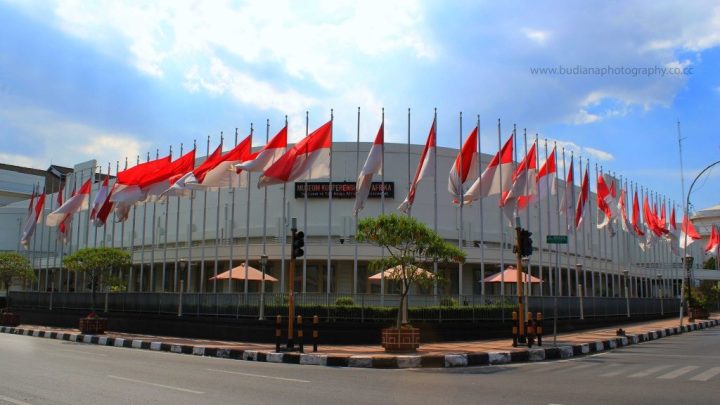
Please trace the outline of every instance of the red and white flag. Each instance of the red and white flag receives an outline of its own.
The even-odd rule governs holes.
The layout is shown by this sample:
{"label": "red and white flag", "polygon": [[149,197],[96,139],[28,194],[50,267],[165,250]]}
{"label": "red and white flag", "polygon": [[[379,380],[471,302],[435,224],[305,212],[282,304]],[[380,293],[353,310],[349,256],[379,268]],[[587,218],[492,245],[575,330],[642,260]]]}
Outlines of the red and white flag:
{"label": "red and white flag", "polygon": [[575,228],[577,229],[581,224],[584,216],[585,206],[588,199],[589,193],[589,178],[588,169],[586,166],[586,170],[581,184],[581,190],[579,198],[577,202],[577,207],[575,217]]}
{"label": "red and white flag", "polygon": [[537,178],[537,194],[539,199],[543,199],[550,195],[555,195],[557,191],[557,182],[556,151],[555,146],[552,151],[538,171]]}
{"label": "red and white flag", "polygon": [[478,178],[478,128],[475,127],[464,143],[460,152],[456,158],[450,170],[448,186],[448,190],[453,197],[453,203],[458,204],[462,195],[463,185],[468,181],[474,180]]}
{"label": "red and white flag", "polygon": [[118,173],[115,183],[111,191],[110,200],[114,205],[115,213],[117,221],[123,221],[127,219],[129,212],[131,206],[144,198],[141,188],[139,184],[142,179],[147,176],[158,171],[162,170],[167,166],[171,164],[171,156],[168,156],[147,162],[138,164],[135,166]]}
{"label": "red and white flag", "polygon": [[258,182],[258,188],[300,180],[309,180],[327,178],[330,174],[330,166],[332,142],[332,121],[329,121],[296,144],[268,168],[264,172]]}
{"label": "red and white flag", "polygon": [[109,184],[109,173],[103,181],[94,199],[91,210],[90,217],[91,221],[98,227],[103,226],[105,222],[100,220],[98,216],[101,211],[102,207],[107,203],[110,195]]}
{"label": "red and white flag", "polygon": [[381,175],[383,168],[384,134],[384,123],[382,123],[369,152],[368,156],[358,177],[356,184],[356,197],[353,212],[354,216],[357,216],[359,212],[363,209],[371,188],[373,175]]}
{"label": "red and white flag", "polygon": [[711,234],[705,247],[705,254],[717,256],[720,245],[720,233],[717,232],[715,226],[711,224]]}
{"label": "red and white flag", "polygon": [[626,191],[623,187],[620,192],[620,196],[617,203],[617,207],[619,214],[618,219],[621,225],[622,230],[625,232],[629,232],[628,221],[628,216],[626,202],[627,198]]}
{"label": "red and white flag", "polygon": [[244,161],[235,165],[235,167],[238,173],[243,170],[250,172],[263,172],[275,163],[285,153],[287,146],[287,126],[285,126],[260,150],[250,155],[247,160]]}
{"label": "red and white flag", "polygon": [[505,144],[501,149],[494,157],[478,179],[473,183],[464,196],[464,202],[469,203],[491,195],[499,194],[504,195],[510,188],[512,184],[513,162],[513,136],[511,135]]}
{"label": "red and white flag", "polygon": [[640,220],[640,215],[639,202],[638,197],[637,190],[635,190],[633,199],[632,216],[632,224],[633,230],[638,237],[646,236],[642,228],[642,224]]}
{"label": "red and white flag", "polygon": [[[663,235],[662,231],[658,224],[658,220],[655,214],[650,207],[649,204],[648,196],[645,194],[643,204],[643,216],[646,227],[651,231],[654,236],[659,237]],[[650,241],[650,238],[647,239]]]}
{"label": "red and white flag", "polygon": [[189,197],[193,188],[203,181],[206,171],[217,166],[222,160],[222,143],[203,161],[203,163],[191,171],[174,181],[173,185],[161,194],[164,196],[178,196]]}
{"label": "red and white flag", "polygon": [[33,192],[29,201],[29,204],[25,220],[23,223],[22,233],[20,241],[21,245],[27,250],[29,247],[30,240],[35,229],[36,225],[36,216],[34,208],[35,200],[35,187],[33,187]]}
{"label": "red and white flag", "polygon": [[668,233],[665,237],[669,239],[672,252],[677,256],[680,256],[679,245],[678,240],[679,236],[678,234],[679,232],[677,226],[675,214],[675,210],[674,205],[671,210],[669,221]]}
{"label": "red and white flag", "polygon": [[568,232],[574,232],[575,216],[574,185],[574,167],[573,169],[574,160],[572,156],[571,157],[570,164],[567,172],[565,176],[565,186],[564,195],[560,205],[560,215],[567,216],[567,224]]}
{"label": "red and white flag", "polygon": [[512,175],[512,185],[509,191],[505,194],[501,204],[504,213],[512,222],[515,212],[518,213],[528,207],[531,198],[536,194],[536,184],[537,168],[536,164],[537,160],[536,148],[536,144],[534,143],[524,158],[517,167],[515,171]]}
{"label": "red and white flag", "polygon": [[701,239],[701,237],[695,228],[691,221],[689,221],[684,215],[683,219],[681,231],[679,239],[679,248],[684,249],[695,241]]}
{"label": "red and white flag", "polygon": [[163,167],[155,172],[147,174],[141,178],[137,185],[140,188],[142,196],[139,201],[147,200],[150,197],[149,201],[157,200],[159,196],[173,185],[180,177],[193,170],[195,161],[195,147],[193,149],[169,164]]}
{"label": "red and white flag", "polygon": [[612,237],[616,234],[612,227],[611,222],[613,218],[617,217],[617,203],[611,191],[606,182],[604,174],[597,177],[597,216],[598,214],[597,223],[597,229],[602,229],[608,226]]}
{"label": "red and white flag", "polygon": [[435,164],[436,154],[436,121],[434,119],[424,148],[420,158],[416,172],[407,195],[405,199],[397,209],[407,214],[410,210],[414,201],[417,185],[422,179],[432,177],[434,174],[432,170]]}
{"label": "red and white flag", "polygon": [[58,209],[47,215],[46,220],[46,225],[52,227],[57,226],[64,221],[66,217],[70,217],[74,214],[81,211],[87,210],[89,203],[88,204],[91,186],[91,179],[88,179],[81,187],[77,193],[73,193],[73,196],[63,203]]}
{"label": "red and white flag", "polygon": [[251,155],[252,139],[252,133],[246,137],[246,138],[236,145],[233,149],[222,155],[219,163],[212,167],[210,167],[202,173],[196,174],[197,180],[196,184],[191,181],[191,187],[206,189],[226,188],[230,187],[234,188],[247,187],[247,176],[239,176],[240,172],[236,170],[236,165],[249,159]]}

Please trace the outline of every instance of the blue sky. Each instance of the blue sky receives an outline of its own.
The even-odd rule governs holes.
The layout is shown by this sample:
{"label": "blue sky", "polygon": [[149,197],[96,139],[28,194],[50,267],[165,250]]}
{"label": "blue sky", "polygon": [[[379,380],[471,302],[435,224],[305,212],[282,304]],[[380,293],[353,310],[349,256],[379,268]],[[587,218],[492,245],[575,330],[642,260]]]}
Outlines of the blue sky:
{"label": "blue sky", "polygon": [[[720,158],[720,136],[715,134],[720,118],[720,6],[715,2],[526,2],[438,1],[267,1],[245,2],[213,1],[158,1],[142,3],[111,1],[0,1],[0,162],[44,168],[51,163],[66,165],[93,158],[104,164],[174,145],[204,144],[208,134],[216,144],[221,130],[232,139],[236,126],[244,137],[251,123],[261,127],[254,144],[263,143],[265,119],[270,119],[273,134],[289,115],[291,141],[304,135],[304,113],[309,110],[311,128],[323,124],[335,109],[335,140],[355,140],[357,106],[362,107],[361,138],[371,141],[379,124],[381,107],[385,107],[387,140],[405,142],[407,107],[412,108],[412,143],[424,143],[435,106],[438,110],[439,145],[458,147],[458,112],[463,111],[467,133],[480,113],[483,151],[497,150],[496,119],[502,119],[504,138],[514,123],[543,138],[555,140],[580,155],[678,202],[681,198],[676,120],[681,121],[687,186],[698,170]],[[558,67],[571,68],[692,68],[689,74],[654,76],[626,74],[531,74],[531,68]],[[720,168],[697,185],[692,200],[697,209],[720,203]]]}

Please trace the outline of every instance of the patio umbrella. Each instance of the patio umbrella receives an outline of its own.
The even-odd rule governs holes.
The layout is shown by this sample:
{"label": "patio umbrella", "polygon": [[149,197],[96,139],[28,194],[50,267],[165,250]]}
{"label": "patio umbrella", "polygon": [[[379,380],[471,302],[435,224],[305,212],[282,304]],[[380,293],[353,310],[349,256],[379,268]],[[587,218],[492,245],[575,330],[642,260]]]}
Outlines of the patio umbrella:
{"label": "patio umbrella", "polygon": [[[232,280],[245,280],[245,262],[240,265],[232,269]],[[247,273],[249,281],[262,281],[262,272],[248,265]],[[229,270],[209,278],[209,280],[226,280],[230,279],[230,270]],[[265,273],[265,281],[270,282],[276,282],[279,280]]]}
{"label": "patio umbrella", "polygon": [[[500,283],[504,281],[506,283],[517,283],[517,269],[514,267],[509,267],[500,273],[497,273],[487,277],[484,280],[485,283]],[[522,276],[526,282],[535,283],[540,283],[543,281],[541,279],[527,274],[523,272]]]}
{"label": "patio umbrella", "polygon": [[[394,267],[373,275],[368,278],[369,280],[374,281],[378,281],[382,279],[384,274],[384,279],[395,279],[394,276],[398,274],[398,272],[402,271],[400,265]],[[419,267],[414,270],[418,273],[428,273],[425,275],[431,278],[435,276],[432,273]]]}

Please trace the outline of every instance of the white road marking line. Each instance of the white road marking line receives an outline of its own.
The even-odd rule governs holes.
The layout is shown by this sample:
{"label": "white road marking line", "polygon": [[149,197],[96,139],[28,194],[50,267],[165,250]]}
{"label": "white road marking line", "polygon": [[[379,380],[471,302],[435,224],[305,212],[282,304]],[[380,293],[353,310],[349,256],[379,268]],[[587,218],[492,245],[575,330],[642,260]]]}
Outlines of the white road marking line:
{"label": "white road marking line", "polygon": [[653,374],[671,367],[671,365],[662,365],[660,366],[659,366],[647,369],[645,371],[641,371],[628,376],[630,377],[628,378],[638,378],[645,377],[649,375]]}
{"label": "white road marking line", "polygon": [[19,405],[30,405],[32,404],[23,401],[14,399],[6,396],[0,395],[0,401],[4,401],[12,404]]}
{"label": "white road marking line", "polygon": [[600,377],[612,377],[617,376],[626,372],[627,371],[628,371],[626,367],[621,367],[621,365],[612,365],[615,367],[620,367],[620,369],[606,373],[600,375]]}
{"label": "white road marking line", "polygon": [[184,392],[201,395],[205,392],[178,387],[161,384],[155,383],[134,379],[123,377],[112,375],[108,375],[109,379],[110,378],[142,384],[152,386]]}
{"label": "white road marking line", "polygon": [[659,379],[673,379],[677,377],[682,375],[699,368],[699,366],[687,366],[685,367],[684,367],[657,377]]}
{"label": "white road marking line", "polygon": [[599,365],[592,363],[586,363],[580,365],[568,368],[569,369],[562,370],[562,372],[573,372],[587,368]]}
{"label": "white road marking line", "polygon": [[689,379],[692,381],[707,381],[717,375],[720,374],[720,367],[712,367],[704,372],[695,376],[695,377]]}
{"label": "white road marking line", "polygon": [[310,383],[312,381],[297,379],[289,378],[285,378],[272,376],[255,374],[245,373],[227,370],[213,369],[206,369],[209,371],[225,373],[245,376],[252,377],[272,379],[285,381],[296,382],[306,383]]}

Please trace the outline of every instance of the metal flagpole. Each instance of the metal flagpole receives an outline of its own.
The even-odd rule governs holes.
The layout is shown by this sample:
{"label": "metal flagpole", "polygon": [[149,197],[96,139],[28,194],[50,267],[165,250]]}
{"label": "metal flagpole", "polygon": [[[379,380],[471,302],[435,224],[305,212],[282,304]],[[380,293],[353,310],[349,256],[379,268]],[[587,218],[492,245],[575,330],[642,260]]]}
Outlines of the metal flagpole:
{"label": "metal flagpole", "polygon": [[[51,248],[51,231],[49,227],[47,227],[43,219],[40,225],[47,228],[47,249],[46,272],[46,281],[50,276],[50,255],[52,251]],[[46,202],[49,198],[49,212],[52,212],[53,203],[52,194],[52,180],[50,183],[50,188],[46,194]],[[43,211],[43,215],[41,218],[45,216]],[[51,284],[51,288],[55,285]],[[55,254],[57,253],[55,249]]]}
{"label": "metal flagpole", "polygon": [[[62,255],[62,251],[58,249],[59,229],[56,229],[56,236],[54,246],[55,255],[54,262],[54,268],[57,268],[59,272],[59,279],[57,285],[60,292],[62,289]],[[62,175],[58,179],[57,184],[56,193],[60,194],[61,179]],[[53,202],[57,202],[57,195],[52,198],[50,212],[54,211],[53,210]],[[50,239],[51,232],[47,232],[50,234],[48,235]],[[60,258],[60,261],[57,260]]]}
{"label": "metal flagpole", "polygon": [[[281,234],[279,239],[281,244],[281,263],[280,286],[280,292],[283,293],[285,292],[285,276],[286,262],[285,252],[286,246],[287,227],[286,214],[286,193],[287,183],[283,181],[282,194],[282,213]],[[288,118],[285,114],[285,126],[287,129],[288,122]],[[307,247],[305,250],[307,251]]]}
{"label": "metal flagpole", "polygon": [[[97,246],[98,227],[93,224],[94,231],[93,246],[95,249]],[[102,175],[102,166],[98,165],[100,178],[100,184],[101,184],[99,188],[102,187],[102,180],[103,182]],[[90,214],[91,213],[92,215],[92,210],[93,200],[89,199],[88,198]],[[88,220],[88,224],[89,224],[93,221]],[[109,174],[109,163],[108,165],[108,176]]]}
{"label": "metal flagpole", "polygon": [[[178,278],[179,274],[179,233],[180,211],[180,198],[178,195],[176,198],[177,203],[176,216],[176,223],[175,250],[174,276],[173,277],[173,291],[178,292],[179,282]],[[183,153],[183,143],[181,143],[178,157],[182,157]]]}
{"label": "metal flagpole", "polygon": [[[200,292],[204,293],[206,290],[205,282],[206,278],[205,265],[205,252],[207,236],[206,232],[207,220],[207,195],[208,193],[206,189],[202,190],[203,197],[202,233],[201,248],[200,271]],[[206,156],[209,156],[210,138],[208,134],[206,144]],[[217,281],[215,278],[213,281],[213,293],[216,293]],[[222,148],[219,152],[222,153]]]}
{"label": "metal flagpole", "polygon": [[[193,250],[192,243],[193,239],[192,234],[193,228],[194,194],[194,190],[190,189],[189,206],[189,211],[188,216],[189,216],[187,232],[187,246],[188,258],[186,266],[186,274],[185,291],[190,292],[191,277],[192,261],[192,254]],[[193,139],[193,153],[196,153],[197,149],[197,144],[195,139]],[[193,171],[195,164],[193,160],[192,165]],[[196,154],[192,157],[195,158]]]}
{"label": "metal flagpole", "polygon": [[[146,243],[145,245],[146,240],[145,237],[146,231],[147,203],[143,203],[143,211],[142,230],[141,245],[142,243],[141,254],[141,258],[139,284],[139,288],[140,292],[144,292],[144,269],[145,263],[144,259],[145,257]],[[150,157],[150,153],[147,152],[146,162],[149,162]]]}
{"label": "metal flagpole", "polygon": [[[353,273],[353,282],[352,287],[353,297],[357,294],[358,274],[358,243],[357,239],[353,236],[354,244]],[[360,107],[358,107],[357,116],[357,122],[356,145],[356,168],[355,172],[357,176],[360,170],[359,165],[359,153],[360,131]],[[355,234],[357,234],[358,226],[358,215],[354,215]],[[357,194],[357,187],[355,191]]]}
{"label": "metal flagpole", "polygon": [[[46,248],[43,247],[45,228],[43,223],[40,223],[40,250],[45,258],[45,278],[43,286],[43,290],[47,291],[48,286],[49,268],[48,269],[49,261],[49,242]],[[45,209],[44,203],[38,219],[42,220]],[[46,194],[46,188],[44,183],[43,188],[43,194]],[[42,264],[41,263],[38,270],[38,274],[42,268]]]}
{"label": "metal flagpole", "polygon": [[[229,274],[229,281],[231,292],[234,281],[232,274],[234,266],[234,237],[235,207],[236,193],[235,187],[231,187],[228,191],[229,195],[231,195],[231,205],[230,222],[228,226],[227,234],[229,239],[229,256],[228,260]],[[234,146],[237,146],[238,138],[238,129],[235,127]],[[244,298],[247,299],[246,286],[242,289],[245,291]],[[230,176],[232,175],[229,170],[226,175]],[[248,184],[248,194],[250,191],[249,182]],[[225,221],[227,224],[227,212],[226,214]],[[249,265],[246,260],[245,266]],[[252,146],[252,139],[250,139],[250,143]],[[251,134],[252,132],[252,123],[251,125]],[[227,209],[227,203],[226,205],[226,211]],[[246,271],[245,275],[247,275]]]}
{"label": "metal flagpole", "polygon": [[[95,172],[97,167],[100,167],[95,165],[89,169],[90,188],[88,196],[88,203],[92,205],[93,197],[93,186],[96,181],[96,177]],[[88,248],[89,244],[90,224],[90,217],[91,209],[88,209],[86,215],[84,215],[86,222],[85,226],[86,230],[85,235],[84,247]]]}
{"label": "metal flagpole", "polygon": [[[121,227],[120,234],[121,232],[120,239],[120,248],[124,250],[124,236],[125,224],[127,220],[127,215],[121,222]],[[126,155],[125,159],[124,170],[128,170],[128,159]],[[117,211],[115,211],[113,216],[117,217]],[[129,213],[129,208],[128,211]]]}
{"label": "metal flagpole", "polygon": [[[135,239],[135,235],[136,213],[137,206],[135,203],[132,208],[132,217],[133,215],[131,230],[131,236],[129,244],[131,259],[134,263]],[[129,273],[128,282],[128,292],[134,292],[134,265],[131,265]],[[136,160],[136,165],[140,164],[140,157],[138,154]]]}
{"label": "metal flagpole", "polygon": [[[459,157],[460,169],[458,174],[460,179],[459,208],[458,247],[462,250],[464,250],[463,245],[463,195],[464,194],[463,187],[463,146],[462,135],[463,125],[462,111],[459,114]],[[459,302],[462,302],[463,286],[462,280],[463,272],[463,265],[460,261],[458,264],[458,294]],[[435,201],[435,217],[436,233],[437,231],[437,173],[435,173],[435,192],[436,196]],[[434,282],[435,295],[437,296],[437,282]],[[437,172],[437,155],[436,153],[435,166],[435,172]],[[437,267],[437,261],[433,264]]]}
{"label": "metal flagpole", "polygon": [[[411,177],[411,166],[410,151],[411,147],[410,143],[411,123],[411,110],[412,109],[408,108],[407,127],[407,162],[408,162],[407,166],[408,170],[407,175],[407,180],[408,194],[411,187],[412,178]],[[409,204],[407,214],[408,216],[412,216],[412,204]],[[382,272],[380,276],[384,276],[384,272]]]}
{"label": "metal flagpole", "polygon": [[[433,178],[434,200],[434,230],[437,234],[438,225],[437,204],[437,148],[435,148],[435,156],[433,167]],[[437,140],[437,108],[434,108],[433,133]],[[433,260],[433,274],[438,274],[438,265],[437,260]],[[435,300],[437,300],[437,283],[434,283],[434,292]],[[461,278],[459,278],[459,296],[462,292],[462,285]],[[461,273],[458,274],[461,276]]]}
{"label": "metal flagpole", "polygon": [[[155,292],[156,288],[155,275],[155,257],[156,241],[157,217],[157,200],[153,200],[153,204],[152,217],[151,244],[150,273],[149,288],[151,292]],[[159,159],[159,149],[156,148],[156,160]]]}
{"label": "metal flagpole", "polygon": [[[329,186],[328,201],[328,230],[327,245],[328,249],[326,281],[326,304],[329,305],[329,301],[331,285],[331,275],[332,267],[331,269],[332,251],[331,244],[332,222],[332,203],[333,199],[332,176],[332,140],[333,130],[332,125],[334,122],[334,118],[333,109],[331,109],[331,137],[329,171],[329,178],[328,182]],[[307,195],[306,191],[305,195]]]}
{"label": "metal flagpole", "polygon": [[[502,207],[498,203],[498,222],[500,234],[500,269],[499,269],[501,276],[501,289],[500,293],[502,302],[504,302],[505,289],[505,285],[503,273],[505,265],[504,259],[505,237],[505,231],[503,223],[503,216]],[[502,165],[502,153],[501,130],[501,122],[498,117],[498,133],[497,131],[499,165]],[[501,202],[503,193],[502,186],[503,182],[502,177],[502,170],[499,170],[499,181],[501,188],[498,198]],[[502,311],[503,317],[504,322],[504,311]]]}
{"label": "metal flagpole", "polygon": [[[117,216],[114,210],[113,211],[113,216],[111,230],[112,235],[111,242],[111,247],[114,248],[115,246],[115,241],[116,235],[115,230],[115,225],[117,221]],[[114,184],[113,182],[113,188],[117,181],[117,176],[119,172],[119,161],[116,161],[116,180]]]}
{"label": "metal flagpole", "polygon": [[[381,111],[381,125],[383,129],[383,138],[381,160],[381,214],[385,214],[385,160],[385,149],[384,116],[384,106]],[[384,271],[381,274],[381,307],[384,303]],[[385,252],[383,248],[380,248],[381,253],[381,257],[383,260],[385,256]],[[363,281],[367,282],[366,280]]]}
{"label": "metal flagpole", "polygon": [[[528,259],[527,275],[523,277],[523,283],[528,285],[523,288],[526,296],[525,303],[526,313],[529,306],[529,298],[531,294],[530,287],[531,285],[529,281],[532,274],[532,255]],[[529,173],[530,162],[528,160],[526,167],[526,177],[524,195],[527,196],[529,191],[529,181],[535,181],[535,179],[528,179],[527,173]],[[529,231],[531,228],[530,206],[528,201],[528,205],[525,209],[526,215],[526,226]],[[526,159],[528,154],[527,135],[527,129],[524,127],[524,149],[525,157]],[[542,238],[539,243],[540,249],[540,257],[542,257]],[[520,209],[518,200],[517,210]],[[540,229],[537,233],[541,233]],[[537,152],[536,157],[537,159]]]}
{"label": "metal flagpole", "polygon": [[[245,240],[246,244],[245,249],[245,260],[244,289],[245,299],[247,302],[247,297],[249,286],[248,278],[249,266],[249,255],[250,233],[250,214],[251,192],[251,172],[246,170],[247,180],[247,190],[246,213],[246,235]],[[250,144],[252,148],[252,138],[254,131],[253,123],[251,123],[250,128]],[[233,205],[234,203],[234,197],[233,199]]]}
{"label": "metal flagpole", "polygon": [[[480,232],[480,277],[481,289],[480,287],[481,300],[484,304],[485,288],[485,273],[484,240],[484,226],[483,203],[483,198],[479,198],[479,210]],[[480,120],[480,116],[478,113],[477,118],[477,128],[478,132],[477,141],[477,146],[478,156],[477,158],[478,182],[481,177],[482,171],[482,162]]]}
{"label": "metal flagpole", "polygon": [[[166,282],[167,260],[168,234],[168,230],[169,208],[170,201],[169,198],[164,201],[165,208],[164,229],[163,257],[162,270],[161,282],[162,284],[161,291],[164,292],[166,291]],[[171,160],[172,158],[172,144],[169,148],[169,154]]]}
{"label": "metal flagpole", "polygon": [[[303,197],[303,212],[304,210],[303,228],[305,236],[305,240],[309,240],[308,218],[307,214],[308,198],[308,182],[306,177],[304,182]],[[309,246],[305,246],[305,253],[302,258],[303,267],[302,274],[302,294],[306,293],[307,269],[307,258],[309,254]],[[306,110],[305,128],[306,132],[305,137],[307,137],[309,133],[309,112]]]}
{"label": "metal flagpole", "polygon": [[[32,239],[32,248],[30,252],[28,252],[31,254],[30,263],[34,274],[35,271],[35,261],[38,255],[37,248],[37,238],[34,233],[31,237]],[[39,185],[37,182],[33,187],[33,192],[32,197],[34,202],[37,203],[37,199],[39,196]],[[37,291],[40,292],[40,285],[41,275],[39,267],[37,270]],[[34,216],[35,205],[28,211],[28,220]],[[25,284],[23,281],[23,286]],[[33,284],[31,281],[31,285]]]}
{"label": "metal flagpole", "polygon": [[[574,182],[570,185],[571,189],[571,203],[568,214],[566,216],[568,223],[570,219],[569,211],[573,213],[572,222],[568,224],[568,229],[572,229],[574,242],[574,252],[575,262],[573,267],[573,263],[568,263],[568,285],[569,295],[573,295],[571,293],[574,287],[577,296],[581,295],[578,287],[580,279],[580,271],[577,266],[579,264],[578,249],[578,229],[575,224],[577,213],[576,207],[575,188],[574,163],[574,152],[571,150],[571,167],[573,170],[572,177]],[[575,268],[575,280],[571,282],[571,267]],[[582,171],[580,171],[580,181],[582,181]],[[564,155],[564,147],[563,149],[563,157]],[[568,174],[566,171],[566,177]]]}
{"label": "metal flagpole", "polygon": [[[266,239],[267,231],[267,187],[264,187],[263,214],[262,248],[261,265],[262,276],[260,288],[260,297],[259,320],[264,320],[264,305],[265,283],[267,253],[266,248],[267,237]],[[270,127],[269,118],[266,121],[266,146],[269,141],[269,135]],[[249,183],[247,187],[251,187]]]}
{"label": "metal flagpole", "polygon": [[[217,189],[216,214],[216,231],[214,247],[215,254],[214,261],[214,289],[216,304],[217,306],[217,279],[219,263],[219,255],[220,233],[220,216],[221,194],[221,190],[220,188]],[[222,130],[220,133],[220,141],[221,149],[224,144],[224,138]],[[228,287],[231,292],[232,290],[232,284],[231,279],[228,283]]]}

